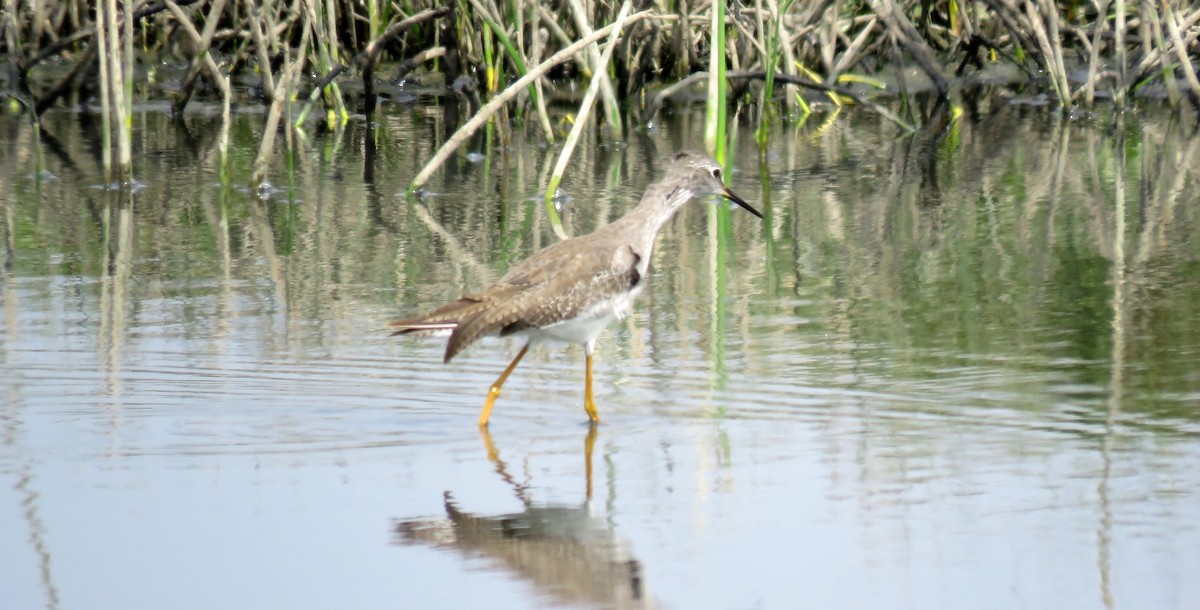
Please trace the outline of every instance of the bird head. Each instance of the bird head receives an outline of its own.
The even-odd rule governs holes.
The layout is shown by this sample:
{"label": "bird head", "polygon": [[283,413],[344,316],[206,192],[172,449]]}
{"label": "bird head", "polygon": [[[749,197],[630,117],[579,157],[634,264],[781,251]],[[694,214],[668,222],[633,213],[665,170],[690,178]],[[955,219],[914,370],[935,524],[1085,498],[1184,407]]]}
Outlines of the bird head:
{"label": "bird head", "polygon": [[702,195],[717,194],[729,200],[761,219],[763,215],[725,185],[723,169],[714,159],[705,154],[693,152],[681,152],[674,156],[668,180],[674,179],[691,190],[694,195]]}

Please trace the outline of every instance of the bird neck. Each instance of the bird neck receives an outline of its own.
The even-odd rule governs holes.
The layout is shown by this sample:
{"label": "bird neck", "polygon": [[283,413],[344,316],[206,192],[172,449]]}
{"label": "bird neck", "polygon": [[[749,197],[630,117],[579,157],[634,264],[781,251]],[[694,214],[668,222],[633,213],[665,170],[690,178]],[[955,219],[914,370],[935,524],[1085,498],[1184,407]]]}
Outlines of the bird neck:
{"label": "bird neck", "polygon": [[657,183],[648,188],[639,204],[622,218],[613,223],[614,230],[633,237],[638,241],[636,251],[650,250],[659,231],[670,220],[680,207],[692,198],[693,194],[690,189],[684,187],[670,186],[663,183]]}

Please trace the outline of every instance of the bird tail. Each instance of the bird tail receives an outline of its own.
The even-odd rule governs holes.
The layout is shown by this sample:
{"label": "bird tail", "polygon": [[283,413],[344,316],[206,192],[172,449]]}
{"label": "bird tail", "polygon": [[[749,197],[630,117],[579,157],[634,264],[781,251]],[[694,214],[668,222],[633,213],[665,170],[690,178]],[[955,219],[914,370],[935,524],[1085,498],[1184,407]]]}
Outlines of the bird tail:
{"label": "bird tail", "polygon": [[403,335],[420,336],[451,336],[443,361],[448,362],[460,351],[481,336],[476,333],[467,342],[455,332],[490,307],[488,303],[470,296],[465,296],[459,300],[414,318],[396,320],[388,323],[391,336]]}
{"label": "bird tail", "polygon": [[390,336],[408,335],[417,336],[444,336],[450,334],[458,325],[457,320],[437,321],[405,320],[398,320],[387,323],[390,331]]}

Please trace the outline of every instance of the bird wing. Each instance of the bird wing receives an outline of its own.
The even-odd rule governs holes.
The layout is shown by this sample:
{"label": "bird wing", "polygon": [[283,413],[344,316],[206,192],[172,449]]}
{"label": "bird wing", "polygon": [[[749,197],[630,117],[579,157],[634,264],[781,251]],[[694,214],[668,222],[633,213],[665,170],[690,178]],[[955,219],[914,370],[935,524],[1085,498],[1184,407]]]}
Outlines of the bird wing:
{"label": "bird wing", "polygon": [[455,329],[459,324],[492,307],[498,302],[503,302],[511,295],[531,287],[544,280],[548,269],[556,267],[556,257],[552,254],[562,242],[558,242],[539,251],[512,269],[501,279],[479,292],[463,294],[459,299],[415,317],[390,321],[388,325],[394,335],[411,334],[424,335]]}
{"label": "bird wing", "polygon": [[576,317],[595,304],[595,294],[613,294],[629,290],[642,280],[636,266],[642,258],[627,245],[615,246],[599,243],[592,247],[579,244],[568,250],[563,246],[569,242],[560,242],[541,251],[511,271],[495,284],[478,293],[465,295],[457,302],[440,309],[452,308],[460,316],[447,344],[445,360],[449,360],[479,338],[492,334],[508,335],[525,329],[542,327]]}

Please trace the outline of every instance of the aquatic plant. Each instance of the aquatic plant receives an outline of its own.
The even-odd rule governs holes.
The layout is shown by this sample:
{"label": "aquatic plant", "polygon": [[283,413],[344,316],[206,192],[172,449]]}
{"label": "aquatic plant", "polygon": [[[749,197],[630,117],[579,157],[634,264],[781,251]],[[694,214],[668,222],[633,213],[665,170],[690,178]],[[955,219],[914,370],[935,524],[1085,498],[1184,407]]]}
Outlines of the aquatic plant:
{"label": "aquatic plant", "polygon": [[[5,3],[0,44],[7,66],[0,93],[38,114],[57,104],[100,98],[117,166],[128,160],[128,113],[135,98],[173,97],[173,111],[180,116],[193,96],[229,97],[227,75],[244,84],[232,94],[234,104],[263,104],[267,109],[265,141],[279,130],[338,129],[354,108],[373,113],[382,84],[414,79],[436,88],[446,102],[460,98],[477,110],[505,95],[506,104],[502,134],[530,129],[549,143],[558,138],[548,106],[570,121],[584,116],[575,88],[581,78],[594,82],[605,111],[596,115],[611,139],[624,140],[628,125],[642,129],[665,102],[681,99],[705,79],[710,113],[717,95],[733,105],[756,105],[760,143],[770,136],[769,125],[781,116],[801,120],[812,109],[800,90],[820,91],[834,104],[857,103],[911,132],[922,119],[914,104],[926,96],[950,104],[970,103],[1000,86],[1015,95],[1047,100],[1065,110],[1109,100],[1123,108],[1134,95],[1163,99],[1174,108],[1200,107],[1200,86],[1193,59],[1200,56],[1200,7],[1190,0],[1132,3],[1123,0],[1059,3],[1048,0],[894,0],[793,2],[773,0],[739,3],[642,0],[604,62],[596,38],[531,79],[532,68],[616,21],[619,3],[554,0],[529,2],[394,0],[258,0],[250,3],[221,0],[104,0],[90,13],[81,3],[45,0],[35,12],[12,0]],[[53,58],[70,66],[55,82],[37,76]],[[296,98],[310,101],[286,124],[277,117]],[[721,117],[712,114],[706,140],[713,146]],[[319,102],[325,110],[322,121],[309,121],[309,108]],[[376,76],[381,65],[398,65],[391,78]],[[522,82],[521,90],[508,94],[511,79]],[[362,87],[349,87],[352,77],[361,78]]]}

